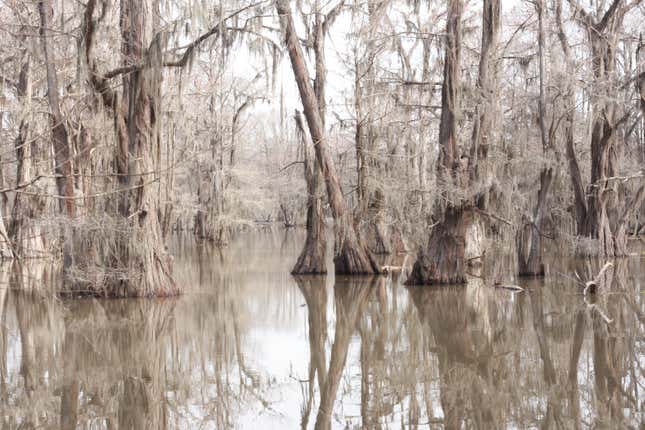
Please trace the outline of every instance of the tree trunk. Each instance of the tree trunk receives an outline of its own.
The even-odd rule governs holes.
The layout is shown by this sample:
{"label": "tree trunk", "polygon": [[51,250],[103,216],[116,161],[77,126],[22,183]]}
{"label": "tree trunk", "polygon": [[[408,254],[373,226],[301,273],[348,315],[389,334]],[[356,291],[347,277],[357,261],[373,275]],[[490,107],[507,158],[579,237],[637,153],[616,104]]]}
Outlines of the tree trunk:
{"label": "tree trunk", "polygon": [[474,122],[469,164],[471,181],[481,179],[487,184],[489,172],[482,172],[483,164],[487,158],[494,131],[494,121],[498,102],[497,75],[497,67],[495,63],[501,20],[501,5],[499,0],[487,0],[483,2],[482,29],[482,44],[477,87],[479,91],[481,99],[476,108],[475,122]]}
{"label": "tree trunk", "polygon": [[158,172],[159,160],[155,158],[155,145],[157,138],[158,96],[161,77],[161,57],[160,46],[150,43],[152,39],[151,25],[156,3],[151,0],[121,0],[122,53],[126,63],[151,61],[153,66],[123,77],[124,88],[123,99],[118,115],[122,116],[127,127],[127,137],[121,134],[118,148],[117,159],[125,161],[118,165],[122,185],[133,190],[124,193],[121,215],[130,222],[134,235],[125,237],[122,256],[131,276],[126,295],[135,296],[162,296],[178,294],[179,290],[171,275],[171,260],[166,251],[157,214],[158,204],[150,187],[145,184],[150,172]]}
{"label": "tree trunk", "polygon": [[[309,158],[308,144],[300,112],[296,112],[295,122],[297,131],[303,148],[304,160],[304,174],[307,190],[307,218],[306,222],[307,234],[304,247],[293,269],[291,274],[323,274],[327,272],[325,254],[327,245],[323,207],[322,190],[321,186],[322,182],[320,168],[315,159]],[[325,128],[325,95],[326,77],[325,54],[325,19],[317,2],[315,6],[316,11],[314,34],[315,71],[314,90],[318,106],[322,127]]]}
{"label": "tree trunk", "polygon": [[388,231],[384,215],[386,203],[386,198],[380,187],[377,187],[371,195],[369,204],[366,215],[367,223],[364,230],[364,235],[367,247],[373,254],[382,255],[388,255],[392,253],[393,248],[392,243],[399,238],[398,233],[393,228]]}
{"label": "tree trunk", "polygon": [[405,284],[410,285],[457,284],[466,282],[465,270],[467,265],[464,258],[468,231],[474,216],[473,209],[448,207],[445,212],[444,220],[433,228],[427,248],[421,250]]}
{"label": "tree trunk", "polygon": [[[532,218],[525,215],[523,219],[523,226],[517,231],[516,241],[518,257],[519,276],[544,276],[544,270],[542,244],[542,228],[548,193],[553,179],[553,168],[544,166],[540,174],[540,187],[537,201]],[[538,116],[542,149],[546,156],[552,148],[552,143],[547,135],[545,119],[546,111],[545,76],[544,45],[545,41],[544,24],[544,6],[542,0],[537,0],[535,4],[538,16],[539,87]]]}
{"label": "tree trunk", "polygon": [[642,127],[645,128],[645,67],[641,65],[645,59],[645,55],[643,54],[643,50],[645,50],[645,43],[642,34],[639,37],[639,45],[637,51],[637,62],[639,66],[637,70],[639,74],[638,79],[637,87],[639,91],[640,106],[641,114],[641,119]]}
{"label": "tree trunk", "polygon": [[[483,1],[482,55],[480,59],[478,86],[482,96],[473,132],[471,151],[471,159],[468,167],[469,175],[461,169],[456,130],[461,81],[460,74],[460,56],[462,0],[450,0],[448,8],[445,51],[444,78],[442,86],[442,105],[439,135],[439,144],[441,149],[437,174],[438,181],[456,186],[469,187],[475,180],[489,182],[485,175],[481,175],[478,164],[487,157],[494,115],[493,107],[496,102],[496,76],[494,63],[500,26],[500,3],[496,0],[487,0]],[[482,257],[483,240],[475,206],[485,206],[487,190],[473,198],[448,203],[442,214],[442,218],[432,231],[427,247],[421,251],[406,284],[442,284],[465,283],[466,249],[470,250],[474,257]]]}
{"label": "tree trunk", "polygon": [[547,195],[551,185],[553,177],[553,172],[551,168],[542,170],[540,177],[540,188],[538,194],[538,199],[532,219],[526,216],[523,217],[523,225],[518,231],[516,238],[518,256],[519,276],[544,276],[544,270],[542,244],[542,228]]}
{"label": "tree trunk", "polygon": [[62,114],[60,110],[58,79],[49,46],[49,39],[53,36],[50,31],[53,11],[51,0],[39,0],[38,5],[40,20],[40,26],[39,30],[45,62],[47,79],[47,94],[50,107],[50,118],[52,129],[52,139],[55,164],[56,182],[59,195],[66,198],[60,200],[61,212],[65,212],[70,218],[74,216],[75,211],[73,171],[67,128]]}
{"label": "tree trunk", "polygon": [[[383,171],[374,155],[378,152],[377,147],[377,139],[378,135],[376,122],[378,117],[376,101],[376,74],[377,66],[376,61],[378,53],[374,37],[369,36],[366,42],[365,51],[360,59],[355,61],[355,82],[356,138],[357,180],[358,207],[355,214],[360,222],[360,232],[365,241],[366,248],[373,254],[387,255],[392,252],[391,240],[385,221],[386,197],[380,185],[371,183],[370,174],[377,178],[381,175],[387,175],[387,171]],[[387,2],[367,1],[368,15],[368,29],[376,29],[380,25],[382,18],[386,11]],[[414,156],[410,156],[410,160],[414,162]],[[405,76],[412,81],[413,77]]]}
{"label": "tree trunk", "polygon": [[197,195],[199,206],[194,222],[194,234],[200,240],[204,240],[212,242],[218,246],[223,246],[227,240],[226,229],[222,222],[223,204],[224,182],[221,165],[217,159],[217,155],[222,149],[215,137],[210,140],[212,158],[205,168],[206,172],[202,173],[201,163],[197,162],[197,172],[199,172]]}
{"label": "tree trunk", "polygon": [[323,206],[320,171],[317,163],[309,157],[306,136],[301,117],[299,113],[296,114],[296,125],[299,136],[303,146],[304,160],[304,173],[307,189],[307,212],[306,229],[307,233],[305,243],[300,255],[291,273],[295,275],[298,274],[323,274],[327,272],[325,255],[326,247],[325,223],[324,221]]}
{"label": "tree trunk", "polygon": [[[426,284],[442,284],[465,283],[465,260],[466,236],[472,217],[470,209],[466,209],[459,204],[449,203],[443,211],[443,218],[432,230],[427,247],[420,251],[411,273],[406,282],[407,285]],[[462,0],[450,0],[448,4],[448,11],[446,29],[445,54],[441,100],[442,105],[439,129],[439,139],[440,151],[437,173],[438,182],[456,183],[459,158],[456,131],[456,119],[459,100],[460,76],[460,52]]]}
{"label": "tree trunk", "polygon": [[372,274],[378,272],[378,266],[359,238],[351,214],[347,208],[334,164],[325,139],[323,124],[320,117],[320,112],[314,91],[311,85],[308,72],[293,22],[289,2],[285,0],[276,0],[276,9],[282,20],[286,46],[289,54],[295,79],[298,86],[303,109],[314,145],[317,160],[326,186],[328,198],[335,224],[336,239],[334,263],[336,274]]}
{"label": "tree trunk", "polygon": [[457,170],[459,166],[459,152],[456,129],[456,123],[458,112],[461,81],[461,28],[462,0],[449,0],[448,5],[448,10],[446,30],[445,53],[441,99],[442,100],[439,130],[439,138],[440,152],[438,166],[438,174],[439,178],[447,181],[456,179]]}
{"label": "tree trunk", "polygon": [[[95,30],[92,17],[97,0],[89,0],[84,17],[85,56],[90,74],[90,82],[114,118],[115,133],[117,137],[116,154],[116,168],[122,193],[119,203],[117,219],[125,227],[116,231],[116,253],[109,254],[104,250],[103,260],[110,270],[104,277],[102,285],[88,285],[89,293],[115,297],[137,297],[168,296],[178,294],[179,290],[171,275],[171,258],[168,254],[163,239],[158,213],[158,200],[155,196],[151,184],[159,180],[159,160],[157,154],[158,112],[159,92],[161,77],[161,48],[156,39],[153,43],[153,18],[156,2],[152,0],[121,0],[120,20],[122,57],[125,65],[146,63],[145,67],[123,76],[123,92],[120,97],[110,89],[104,77],[99,74],[91,56],[92,42]],[[106,247],[110,244],[100,243],[96,245]]]}
{"label": "tree trunk", "polygon": [[642,186],[629,198],[625,183],[607,179],[617,175],[616,156],[620,142],[615,139],[618,128],[629,116],[626,115],[619,119],[619,105],[612,96],[616,90],[616,42],[624,16],[629,8],[636,4],[623,5],[617,0],[610,5],[599,20],[575,3],[575,17],[585,30],[591,51],[593,79],[591,100],[592,108],[591,161],[591,180],[587,197],[585,219],[577,224],[582,228],[578,234],[598,241],[598,252],[606,257],[627,255],[627,225],[634,211],[639,208],[645,192]]}
{"label": "tree trunk", "polygon": [[[56,181],[58,193],[61,198],[59,202],[60,206],[59,210],[71,219],[75,216],[74,183],[72,159],[68,132],[65,121],[60,109],[58,80],[50,49],[50,44],[53,9],[51,0],[40,0],[38,4],[40,19],[40,26],[39,30],[43,53],[46,68],[48,101],[50,106],[50,119],[52,130],[52,143],[54,155]],[[62,232],[63,269],[67,271],[73,262],[72,247],[73,227],[67,224]]]}
{"label": "tree trunk", "polygon": [[[42,197],[16,193],[12,210],[12,218],[8,233],[13,243],[14,252],[21,258],[41,258],[47,256],[46,241],[40,225],[37,219],[41,217],[45,204]],[[38,191],[34,183],[38,177],[34,167],[34,160],[38,160],[37,147],[36,141],[30,142],[30,130],[28,118],[24,118],[20,121],[18,135],[15,140],[16,168],[16,187],[20,186],[23,190],[32,191]],[[29,109],[31,97],[31,64],[29,52],[25,49],[23,53],[17,89],[18,100],[22,100],[24,108]]]}
{"label": "tree trunk", "polygon": [[572,82],[574,71],[572,65],[571,55],[568,40],[562,23],[561,10],[562,0],[556,1],[555,15],[558,28],[558,38],[565,58],[567,76],[571,76],[565,83],[565,135],[565,152],[568,164],[570,177],[573,189],[575,202],[574,205],[575,210],[576,230],[579,234],[582,232],[587,210],[584,187],[578,161],[576,157],[574,135],[575,105],[575,96]]}

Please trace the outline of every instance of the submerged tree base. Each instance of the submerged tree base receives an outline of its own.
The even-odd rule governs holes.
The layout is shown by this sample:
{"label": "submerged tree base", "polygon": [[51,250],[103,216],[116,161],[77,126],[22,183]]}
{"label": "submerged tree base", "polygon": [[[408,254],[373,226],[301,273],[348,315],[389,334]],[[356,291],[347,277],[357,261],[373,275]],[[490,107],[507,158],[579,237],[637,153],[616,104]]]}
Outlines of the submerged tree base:
{"label": "submerged tree base", "polygon": [[325,255],[326,247],[326,241],[324,238],[320,239],[314,237],[308,232],[306,241],[303,249],[294,267],[290,273],[294,275],[305,275],[326,274],[327,271]]}
{"label": "submerged tree base", "polygon": [[521,277],[540,277],[544,276],[545,272],[544,264],[542,263],[541,234],[535,224],[524,218],[524,225],[518,231],[516,237],[516,242],[518,261],[518,275]]}
{"label": "submerged tree base", "polygon": [[474,212],[472,208],[460,208],[450,207],[446,210],[444,220],[433,228],[427,248],[421,250],[410,275],[405,285],[461,284],[466,283],[466,270],[467,263],[465,259],[467,237],[474,218]]}
{"label": "submerged tree base", "polygon": [[141,227],[136,220],[121,220],[109,217],[98,219],[91,219],[81,224],[77,224],[72,232],[71,263],[65,270],[64,283],[59,295],[66,296],[90,296],[110,298],[145,297],[168,297],[180,294],[180,290],[172,276],[172,258],[165,248],[160,235],[160,230],[144,223]]}
{"label": "submerged tree base", "polygon": [[338,249],[334,258],[335,273],[343,275],[371,275],[380,273],[379,267],[373,256],[363,245],[353,228],[343,229],[346,233],[344,238],[340,242],[340,248],[337,237],[337,245]]}

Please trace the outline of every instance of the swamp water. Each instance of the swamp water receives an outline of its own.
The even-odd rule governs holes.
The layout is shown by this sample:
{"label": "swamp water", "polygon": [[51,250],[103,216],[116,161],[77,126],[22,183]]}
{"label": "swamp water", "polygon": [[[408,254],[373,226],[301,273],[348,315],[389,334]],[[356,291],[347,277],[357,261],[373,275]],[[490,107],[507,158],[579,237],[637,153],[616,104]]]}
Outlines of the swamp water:
{"label": "swamp water", "polygon": [[187,293],[178,298],[162,300],[59,300],[51,297],[47,270],[36,266],[22,270],[27,292],[14,288],[15,271],[0,271],[0,428],[164,429],[431,428],[643,428],[645,347],[642,260],[635,258],[620,261],[606,273],[604,291],[594,299],[584,298],[573,273],[595,275],[601,264],[553,259],[546,280],[519,280],[523,293],[485,286],[405,288],[398,276],[368,278],[292,277],[289,273],[305,237],[301,231],[275,231],[247,233],[221,252],[186,241],[173,244],[175,277]]}

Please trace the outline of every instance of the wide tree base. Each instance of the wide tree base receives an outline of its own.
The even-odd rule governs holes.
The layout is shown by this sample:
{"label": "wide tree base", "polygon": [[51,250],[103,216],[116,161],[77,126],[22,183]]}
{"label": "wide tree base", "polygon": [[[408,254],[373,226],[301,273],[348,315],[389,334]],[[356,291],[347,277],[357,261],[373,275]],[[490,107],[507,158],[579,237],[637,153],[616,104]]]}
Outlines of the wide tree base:
{"label": "wide tree base", "polygon": [[320,241],[312,238],[312,239],[308,236],[303,249],[294,267],[290,273],[294,275],[304,275],[327,274],[326,260],[325,257],[326,244],[324,240]]}
{"label": "wide tree base", "polygon": [[161,237],[158,224],[152,225],[146,222],[141,225],[136,222],[124,222],[107,217],[99,220],[90,220],[77,227],[70,251],[71,263],[65,271],[64,285],[60,292],[60,296],[75,297],[89,296],[111,298],[152,297],[168,297],[180,294],[180,290],[172,276],[172,258],[168,253]]}
{"label": "wide tree base", "polygon": [[379,267],[373,256],[370,253],[361,243],[356,235],[355,231],[352,229],[343,242],[334,259],[335,273],[341,275],[371,275],[380,273]]}
{"label": "wide tree base", "polygon": [[385,226],[382,222],[376,221],[371,221],[367,225],[363,230],[363,236],[365,239],[366,245],[370,252],[377,255],[388,255],[392,253],[392,248],[389,235]]}
{"label": "wide tree base", "polygon": [[516,237],[516,243],[518,259],[518,276],[523,277],[543,277],[545,274],[545,268],[542,259],[541,239],[539,230],[531,223],[525,220],[524,226],[518,230]]}
{"label": "wide tree base", "polygon": [[466,283],[466,265],[465,256],[467,236],[472,223],[474,214],[472,209],[449,207],[445,213],[444,220],[433,228],[427,248],[421,250],[405,285],[435,285],[462,284]]}

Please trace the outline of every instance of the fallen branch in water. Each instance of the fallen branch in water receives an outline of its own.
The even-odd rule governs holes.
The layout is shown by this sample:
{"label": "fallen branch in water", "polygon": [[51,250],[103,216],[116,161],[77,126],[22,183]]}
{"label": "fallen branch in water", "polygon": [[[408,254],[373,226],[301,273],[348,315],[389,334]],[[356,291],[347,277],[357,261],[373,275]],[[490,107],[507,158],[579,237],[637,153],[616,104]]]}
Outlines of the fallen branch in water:
{"label": "fallen branch in water", "polygon": [[493,286],[496,288],[505,289],[510,290],[516,292],[522,292],[525,290],[521,287],[516,285],[510,285],[494,284]]}
{"label": "fallen branch in water", "polygon": [[600,282],[601,278],[608,269],[614,265],[610,262],[606,262],[604,266],[600,270],[595,278],[585,283],[585,287],[583,291],[584,295],[590,294],[594,294]]}

